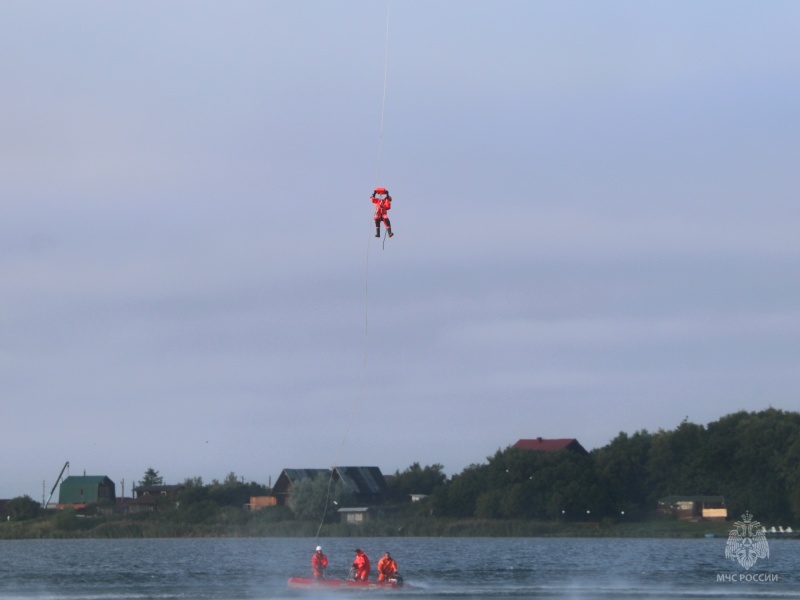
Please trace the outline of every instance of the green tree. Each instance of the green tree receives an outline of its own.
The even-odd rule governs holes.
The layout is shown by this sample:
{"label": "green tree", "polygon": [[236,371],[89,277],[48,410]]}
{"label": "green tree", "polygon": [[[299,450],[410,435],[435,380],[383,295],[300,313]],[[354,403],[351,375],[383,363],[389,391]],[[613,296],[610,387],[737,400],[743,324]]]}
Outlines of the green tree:
{"label": "green tree", "polygon": [[647,505],[651,490],[648,486],[648,463],[652,437],[645,429],[631,435],[621,432],[606,446],[593,452],[596,473],[602,487],[606,490],[611,508],[618,514],[623,511],[630,516],[641,515]]}
{"label": "green tree", "polygon": [[433,511],[436,516],[459,517],[463,518],[475,516],[479,496],[490,489],[489,480],[489,470],[487,465],[473,464],[464,469],[461,473],[453,476],[448,483],[435,489],[432,500]]}
{"label": "green tree", "polygon": [[202,477],[187,478],[183,483],[183,490],[180,491],[177,497],[179,508],[186,509],[191,505],[209,500],[208,487],[203,485]]}
{"label": "green tree", "polygon": [[488,458],[487,465],[472,465],[451,479],[449,483],[436,489],[430,503],[437,516],[511,519],[560,518],[563,513],[574,518],[581,514],[585,520],[587,512],[598,517],[608,512],[611,504],[596,474],[592,456],[566,450],[555,452],[538,452],[509,447]]}
{"label": "green tree", "polygon": [[734,429],[730,432],[736,443],[731,462],[733,467],[727,475],[729,480],[729,508],[732,516],[738,516],[748,510],[760,520],[786,521],[794,516],[792,492],[795,488],[795,479],[798,463],[792,463],[791,459],[796,442],[800,436],[800,415],[771,408],[760,412],[731,415]]}
{"label": "green tree", "polygon": [[220,506],[227,506],[239,508],[248,503],[251,496],[259,496],[266,495],[270,492],[267,487],[261,484],[254,482],[245,483],[243,478],[238,476],[234,472],[230,472],[222,482],[214,480],[208,490],[208,497]]}
{"label": "green tree", "polygon": [[634,516],[655,512],[659,498],[670,495],[721,495],[726,499],[729,515],[736,518],[748,510],[761,521],[790,522],[800,516],[800,414],[771,408],[760,412],[737,411],[705,426],[691,423],[686,419],[673,430],[659,430],[653,435],[644,430],[631,435],[621,432],[611,443],[587,456],[569,452],[533,452],[510,448],[499,450],[483,464],[473,464],[436,488],[429,502],[435,516],[494,518],[565,518],[584,519],[619,514]]}
{"label": "green tree", "polygon": [[140,486],[148,486],[163,485],[163,477],[159,475],[159,472],[151,467],[146,470],[142,480],[140,482]]}
{"label": "green tree", "polygon": [[443,471],[444,467],[439,463],[422,467],[417,461],[402,472],[397,471],[389,483],[389,497],[396,501],[408,500],[409,494],[423,494],[430,495],[438,487],[444,484],[447,478]]}
{"label": "green tree", "polygon": [[40,504],[27,495],[16,497],[10,500],[6,504],[6,511],[12,520],[18,521],[32,519],[40,515],[41,509]]}
{"label": "green tree", "polygon": [[299,481],[293,485],[289,502],[289,506],[296,519],[301,520],[320,521],[324,516],[326,521],[334,521],[337,517],[336,511],[339,506],[345,506],[352,501],[352,495],[348,493],[342,481],[332,481],[329,476],[319,476],[312,479],[306,479]]}

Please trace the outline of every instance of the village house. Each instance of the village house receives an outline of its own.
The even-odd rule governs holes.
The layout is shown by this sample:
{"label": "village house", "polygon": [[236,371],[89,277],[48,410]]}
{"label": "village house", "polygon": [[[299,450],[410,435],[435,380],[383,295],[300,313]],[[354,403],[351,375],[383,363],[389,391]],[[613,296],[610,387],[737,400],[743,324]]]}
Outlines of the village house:
{"label": "village house", "polygon": [[252,512],[260,510],[267,507],[277,506],[277,499],[273,496],[251,496],[249,503],[245,504],[244,508]]}
{"label": "village house", "polygon": [[520,439],[511,447],[527,450],[547,452],[552,452],[562,450],[566,450],[576,452],[584,455],[588,454],[587,450],[575,439],[571,438],[547,439],[540,437],[532,439]]}
{"label": "village house", "polygon": [[108,476],[85,476],[70,476],[62,481],[59,490],[59,499],[56,509],[62,509],[70,507],[76,510],[82,510],[91,504],[112,507],[116,502],[115,484]]}
{"label": "village house", "polygon": [[175,499],[185,488],[184,484],[166,485],[146,485],[138,486],[133,488],[134,498],[140,498],[148,496],[157,497],[165,497]]}
{"label": "village house", "polygon": [[354,502],[361,505],[377,504],[383,501],[388,491],[388,487],[383,475],[378,467],[349,467],[333,467],[329,469],[283,469],[271,491],[276,500],[276,504],[282,506],[287,504],[294,486],[301,481],[321,477],[333,477],[334,482],[341,481],[348,492],[352,494]]}
{"label": "village house", "polygon": [[683,520],[702,520],[723,521],[727,519],[728,513],[724,496],[691,496],[671,495],[658,500],[658,513],[670,516]]}

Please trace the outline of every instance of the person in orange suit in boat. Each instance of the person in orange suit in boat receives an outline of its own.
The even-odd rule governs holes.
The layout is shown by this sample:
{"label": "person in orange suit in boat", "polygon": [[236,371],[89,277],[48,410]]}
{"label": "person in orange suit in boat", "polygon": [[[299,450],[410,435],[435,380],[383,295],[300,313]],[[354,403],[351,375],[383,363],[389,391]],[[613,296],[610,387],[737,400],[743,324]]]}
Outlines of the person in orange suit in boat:
{"label": "person in orange suit in boat", "polygon": [[357,581],[367,581],[371,570],[371,566],[368,556],[360,549],[355,549],[355,558],[352,567],[355,571],[354,578]]}
{"label": "person in orange suit in boat", "polygon": [[387,213],[391,208],[391,203],[392,199],[386,188],[376,188],[370,198],[375,207],[374,221],[376,229],[375,237],[380,237],[380,223],[383,222],[386,228],[386,231],[389,237],[393,237],[391,226]]}
{"label": "person in orange suit in boat", "polygon": [[378,577],[378,582],[388,581],[392,579],[396,579],[397,571],[397,562],[392,558],[391,554],[387,551],[379,561],[377,565]]}
{"label": "person in orange suit in boat", "polygon": [[326,556],[323,552],[321,546],[317,546],[311,560],[312,571],[314,579],[325,579],[324,571],[328,564],[328,560]]}

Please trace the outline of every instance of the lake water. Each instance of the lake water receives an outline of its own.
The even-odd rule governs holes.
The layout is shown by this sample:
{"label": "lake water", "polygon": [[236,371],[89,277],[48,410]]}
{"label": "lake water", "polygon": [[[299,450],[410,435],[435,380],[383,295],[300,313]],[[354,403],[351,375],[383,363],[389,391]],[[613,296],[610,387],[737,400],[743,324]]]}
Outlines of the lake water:
{"label": "lake water", "polygon": [[0,541],[0,599],[71,599],[104,600],[170,599],[363,598],[369,595],[410,597],[415,600],[477,598],[655,599],[738,598],[800,599],[800,540],[769,540],[770,556],[760,560],[748,571],[725,557],[725,538],[686,540],[662,539],[486,538],[342,538],[319,540],[329,558],[328,576],[346,576],[356,547],[361,547],[375,563],[384,551],[391,550],[409,587],[402,590],[309,591],[288,589],[286,583],[289,576],[308,576],[315,539],[252,539],[46,540]]}

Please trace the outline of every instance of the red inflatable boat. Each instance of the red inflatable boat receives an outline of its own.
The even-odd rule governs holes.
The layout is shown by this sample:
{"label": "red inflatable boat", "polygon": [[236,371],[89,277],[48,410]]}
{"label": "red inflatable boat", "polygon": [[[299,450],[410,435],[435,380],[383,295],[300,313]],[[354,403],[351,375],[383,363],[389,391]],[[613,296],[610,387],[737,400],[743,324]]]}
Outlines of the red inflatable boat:
{"label": "red inflatable boat", "polygon": [[317,579],[305,577],[291,577],[288,581],[288,587],[293,588],[348,589],[398,589],[409,588],[409,586],[404,584],[402,579],[393,579],[381,582],[373,581],[358,581],[350,579]]}

